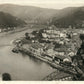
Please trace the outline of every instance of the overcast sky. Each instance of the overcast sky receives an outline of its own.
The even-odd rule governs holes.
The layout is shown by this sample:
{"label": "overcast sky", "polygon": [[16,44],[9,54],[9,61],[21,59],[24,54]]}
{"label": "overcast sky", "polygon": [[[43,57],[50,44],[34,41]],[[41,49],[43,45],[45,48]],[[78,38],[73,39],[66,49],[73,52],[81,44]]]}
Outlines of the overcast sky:
{"label": "overcast sky", "polygon": [[72,7],[77,6],[84,6],[84,0],[0,0],[0,4],[4,4],[9,3],[23,5],[28,5],[40,7],[46,8],[50,8],[59,9],[67,7],[71,7],[74,6]]}

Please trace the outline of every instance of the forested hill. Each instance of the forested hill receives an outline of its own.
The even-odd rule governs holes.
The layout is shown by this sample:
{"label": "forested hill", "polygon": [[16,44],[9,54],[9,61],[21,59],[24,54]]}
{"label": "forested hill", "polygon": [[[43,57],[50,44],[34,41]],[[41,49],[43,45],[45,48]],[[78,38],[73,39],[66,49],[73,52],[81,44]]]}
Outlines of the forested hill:
{"label": "forested hill", "polygon": [[71,26],[73,29],[73,27],[78,28],[84,27],[84,7],[72,7],[64,9],[63,9],[59,12],[60,14],[55,16],[53,19],[51,24],[53,24],[57,26],[58,27],[62,27],[67,28]]}
{"label": "forested hill", "polygon": [[1,28],[6,27],[4,28],[9,27],[15,27],[20,26],[26,24],[25,22],[18,18],[13,16],[10,14],[2,12],[0,12],[0,26]]}
{"label": "forested hill", "polygon": [[[25,21],[27,23],[32,23],[45,24],[50,23],[51,25],[55,24],[54,25],[60,28],[63,27],[63,28],[67,28],[71,26],[72,27],[81,28],[79,27],[84,27],[84,7],[70,7],[62,9],[50,9],[37,7],[31,6],[23,6],[19,5],[7,4],[4,4],[0,5],[0,11],[5,12],[3,13],[8,13],[14,16],[15,17],[20,18],[19,22],[16,23],[16,21],[17,20],[13,18],[9,20],[11,20],[15,20],[15,21],[11,21],[11,24],[19,25],[21,22],[24,23],[23,21]],[[8,22],[7,24],[9,24],[9,21]],[[8,15],[7,18],[9,18]],[[2,21],[3,23],[3,20]]]}
{"label": "forested hill", "polygon": [[27,22],[27,23],[31,22],[31,23],[35,22],[33,23],[45,23],[51,18],[55,15],[58,10],[52,9],[43,8],[31,6],[24,6],[20,5],[8,4],[4,4],[0,5],[0,11],[2,11],[10,14],[23,20]]}

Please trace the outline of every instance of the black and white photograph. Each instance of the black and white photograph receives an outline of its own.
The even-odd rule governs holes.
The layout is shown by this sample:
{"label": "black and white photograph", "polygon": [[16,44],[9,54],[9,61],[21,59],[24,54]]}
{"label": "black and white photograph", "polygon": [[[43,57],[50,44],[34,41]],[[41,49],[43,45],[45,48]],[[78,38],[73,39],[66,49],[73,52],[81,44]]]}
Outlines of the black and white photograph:
{"label": "black and white photograph", "polygon": [[0,81],[84,81],[84,1],[82,0],[0,0]]}

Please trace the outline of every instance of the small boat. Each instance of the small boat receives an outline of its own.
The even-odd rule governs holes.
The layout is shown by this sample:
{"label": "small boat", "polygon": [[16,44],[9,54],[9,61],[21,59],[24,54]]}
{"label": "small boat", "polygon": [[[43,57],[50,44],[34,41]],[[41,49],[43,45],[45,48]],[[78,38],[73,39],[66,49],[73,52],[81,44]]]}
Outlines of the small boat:
{"label": "small boat", "polygon": [[14,53],[19,53],[18,48],[13,48],[12,51]]}

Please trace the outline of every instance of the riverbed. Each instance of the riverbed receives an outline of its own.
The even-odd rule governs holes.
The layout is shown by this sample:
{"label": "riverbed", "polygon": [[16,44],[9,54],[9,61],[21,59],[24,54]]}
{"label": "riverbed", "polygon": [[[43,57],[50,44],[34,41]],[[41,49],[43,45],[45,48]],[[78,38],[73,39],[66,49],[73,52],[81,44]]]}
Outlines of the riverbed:
{"label": "riverbed", "polygon": [[25,33],[27,32],[31,32],[32,30],[33,29],[29,29],[19,32],[9,34],[5,34],[5,35],[0,37],[0,74],[2,74],[6,72],[11,74],[12,80],[29,80],[27,81],[36,80],[41,80],[46,76],[54,71],[56,70],[54,69],[47,64],[37,59],[31,57],[27,55],[24,55],[20,53],[18,54],[11,52],[12,48],[14,47],[12,43],[14,39],[24,36]]}

